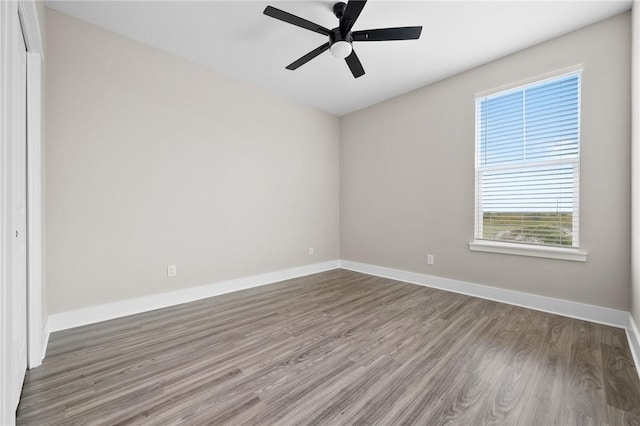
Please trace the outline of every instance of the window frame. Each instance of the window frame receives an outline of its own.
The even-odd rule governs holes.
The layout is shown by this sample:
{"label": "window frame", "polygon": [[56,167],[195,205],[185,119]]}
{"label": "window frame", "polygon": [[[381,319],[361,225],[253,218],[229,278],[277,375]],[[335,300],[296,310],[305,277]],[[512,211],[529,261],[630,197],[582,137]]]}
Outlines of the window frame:
{"label": "window frame", "polygon": [[[587,252],[580,248],[580,177],[581,155],[581,106],[582,76],[583,66],[580,64],[523,80],[475,94],[474,103],[475,148],[474,165],[474,240],[469,243],[469,249],[475,251],[539,257],[586,262]],[[480,133],[479,113],[482,101],[487,98],[506,94],[510,92],[523,91],[530,87],[535,86],[571,75],[577,75],[578,81],[577,107],[578,115],[578,147],[577,157],[573,159],[553,160],[547,160],[506,166],[502,165],[485,167],[480,170],[478,161],[480,152]],[[514,170],[521,168],[539,167],[548,164],[572,164],[574,176],[573,206],[572,211],[578,213],[572,215],[574,233],[571,247],[492,240],[478,238],[482,235],[483,223],[483,215],[479,215],[482,192],[481,172],[495,169]]]}

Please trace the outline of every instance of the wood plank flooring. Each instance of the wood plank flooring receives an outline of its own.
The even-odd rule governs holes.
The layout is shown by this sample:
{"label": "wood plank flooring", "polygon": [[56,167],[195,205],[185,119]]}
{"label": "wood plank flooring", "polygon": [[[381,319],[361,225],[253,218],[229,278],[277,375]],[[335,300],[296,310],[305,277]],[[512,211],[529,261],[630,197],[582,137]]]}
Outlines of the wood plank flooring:
{"label": "wood plank flooring", "polygon": [[475,298],[343,270],[335,270],[298,279],[52,334],[44,364],[28,372],[16,418],[19,425],[213,424],[282,425],[510,424],[533,425],[607,425],[640,424],[640,384],[623,330]]}

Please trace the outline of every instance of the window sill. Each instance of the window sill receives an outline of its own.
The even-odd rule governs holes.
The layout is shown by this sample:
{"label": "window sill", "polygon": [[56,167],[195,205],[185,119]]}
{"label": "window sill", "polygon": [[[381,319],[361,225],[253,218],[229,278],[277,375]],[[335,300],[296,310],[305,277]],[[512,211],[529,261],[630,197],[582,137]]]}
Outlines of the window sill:
{"label": "window sill", "polygon": [[586,262],[587,256],[587,252],[574,248],[549,247],[541,246],[536,246],[524,244],[491,241],[476,240],[469,243],[469,249],[473,251],[478,251],[505,254],[538,257],[573,261]]}

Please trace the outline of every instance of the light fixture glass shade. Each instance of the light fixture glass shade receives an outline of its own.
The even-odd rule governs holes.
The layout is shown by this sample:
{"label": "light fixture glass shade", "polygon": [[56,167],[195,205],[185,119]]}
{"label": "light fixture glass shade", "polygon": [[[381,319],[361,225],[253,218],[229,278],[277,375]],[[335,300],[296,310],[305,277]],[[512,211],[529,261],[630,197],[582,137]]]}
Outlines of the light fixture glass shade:
{"label": "light fixture glass shade", "polygon": [[330,46],[330,50],[332,55],[337,58],[342,59],[346,58],[351,54],[352,50],[352,45],[345,41],[337,41]]}

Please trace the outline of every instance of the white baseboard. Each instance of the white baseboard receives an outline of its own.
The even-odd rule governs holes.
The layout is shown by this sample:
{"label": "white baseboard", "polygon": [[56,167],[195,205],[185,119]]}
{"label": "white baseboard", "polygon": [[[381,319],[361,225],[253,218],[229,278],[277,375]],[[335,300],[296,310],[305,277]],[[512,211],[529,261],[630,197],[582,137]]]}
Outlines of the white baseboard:
{"label": "white baseboard", "polygon": [[640,366],[640,333],[629,312],[494,287],[473,283],[345,260],[334,260],[321,263],[308,265],[179,290],[111,303],[50,315],[44,329],[42,348],[44,359],[50,333],[89,324],[149,311],[273,283],[339,268],[392,279],[523,307],[536,310],[625,329],[630,347],[636,366]]}
{"label": "white baseboard", "polygon": [[548,297],[472,283],[373,265],[344,260],[340,260],[340,266],[344,269],[434,288],[440,289],[536,310],[625,329],[627,329],[629,322],[629,312]]}
{"label": "white baseboard", "polygon": [[627,336],[628,342],[633,358],[636,369],[640,378],[640,333],[634,320],[631,314],[629,314],[628,317]]}
{"label": "white baseboard", "polygon": [[339,268],[340,263],[339,259],[325,262],[313,264],[215,283],[121,301],[65,312],[50,315],[48,319],[47,340],[48,342],[48,333],[135,314],[167,307],[224,294],[278,282]]}

